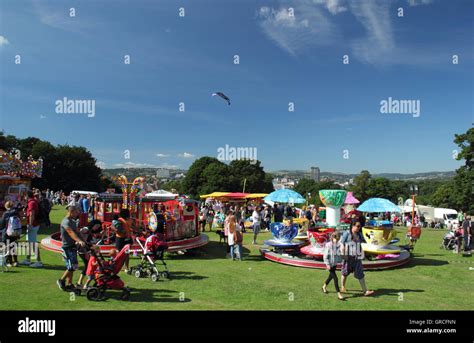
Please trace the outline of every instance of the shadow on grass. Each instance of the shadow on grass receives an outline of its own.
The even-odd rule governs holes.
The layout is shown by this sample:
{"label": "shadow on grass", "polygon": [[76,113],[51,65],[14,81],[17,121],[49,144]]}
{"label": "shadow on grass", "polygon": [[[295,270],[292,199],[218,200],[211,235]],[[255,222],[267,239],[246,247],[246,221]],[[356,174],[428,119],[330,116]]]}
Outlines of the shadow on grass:
{"label": "shadow on grass", "polygon": [[[375,293],[367,298],[392,297],[397,297],[403,296],[408,293],[421,293],[425,292],[424,290],[404,289],[402,288],[398,289],[384,288],[380,288],[378,289],[374,289]],[[362,291],[356,290],[351,290],[346,293],[343,295],[347,298],[345,299],[356,298],[365,297]]]}
{"label": "shadow on grass", "polygon": [[170,271],[171,275],[170,279],[173,280],[202,280],[208,278],[207,276],[195,275],[195,273],[191,272],[186,272],[174,271]]}
{"label": "shadow on grass", "polygon": [[[227,244],[221,243],[214,241],[209,241],[209,243],[204,246],[200,248],[194,249],[188,251],[183,255],[173,254],[175,253],[168,254],[166,258],[170,260],[182,260],[180,259],[189,260],[195,260],[193,259],[205,260],[220,259],[222,260],[226,258],[227,250]],[[243,246],[242,251],[244,258],[250,254],[250,250]]]}
{"label": "shadow on grass", "polygon": [[13,274],[18,273],[21,271],[17,270],[10,269],[6,271],[2,271],[1,270],[0,275],[5,274]]}
{"label": "shadow on grass", "polygon": [[191,299],[187,298],[180,298],[180,293],[176,291],[169,290],[149,289],[143,289],[133,289],[128,302],[156,302],[179,303],[184,303],[191,302]]}
{"label": "shadow on grass", "polygon": [[418,257],[414,256],[407,264],[399,267],[401,268],[410,268],[420,266],[441,266],[449,264],[449,262],[440,260],[425,258]]}

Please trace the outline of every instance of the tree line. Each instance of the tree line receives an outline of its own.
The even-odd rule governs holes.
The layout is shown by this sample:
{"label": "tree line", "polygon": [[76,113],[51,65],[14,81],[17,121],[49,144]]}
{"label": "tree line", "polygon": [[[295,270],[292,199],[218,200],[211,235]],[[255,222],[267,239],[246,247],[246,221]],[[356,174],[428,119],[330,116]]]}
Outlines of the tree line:
{"label": "tree line", "polygon": [[32,186],[40,189],[62,190],[68,193],[73,190],[92,190],[103,191],[107,188],[114,185],[111,180],[103,176],[100,168],[96,166],[96,159],[92,156],[91,152],[84,147],[65,145],[54,145],[49,142],[33,137],[28,137],[23,139],[10,135],[6,135],[0,132],[0,148],[7,152],[17,149],[21,152],[21,159],[25,160],[30,154],[34,159],[43,158],[43,171],[42,178],[34,178],[32,181]]}

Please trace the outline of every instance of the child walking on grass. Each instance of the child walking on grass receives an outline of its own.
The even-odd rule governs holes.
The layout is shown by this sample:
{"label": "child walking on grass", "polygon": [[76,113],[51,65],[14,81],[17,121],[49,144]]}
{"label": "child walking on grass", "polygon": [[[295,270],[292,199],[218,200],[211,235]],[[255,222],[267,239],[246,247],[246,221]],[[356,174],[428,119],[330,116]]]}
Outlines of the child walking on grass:
{"label": "child walking on grass", "polygon": [[341,254],[341,245],[339,242],[340,237],[340,233],[336,231],[331,234],[330,241],[326,244],[323,257],[326,265],[326,269],[329,271],[329,275],[322,287],[323,293],[327,294],[327,286],[333,279],[337,295],[339,300],[345,300],[340,291],[338,278],[336,272],[337,264],[342,261]]}

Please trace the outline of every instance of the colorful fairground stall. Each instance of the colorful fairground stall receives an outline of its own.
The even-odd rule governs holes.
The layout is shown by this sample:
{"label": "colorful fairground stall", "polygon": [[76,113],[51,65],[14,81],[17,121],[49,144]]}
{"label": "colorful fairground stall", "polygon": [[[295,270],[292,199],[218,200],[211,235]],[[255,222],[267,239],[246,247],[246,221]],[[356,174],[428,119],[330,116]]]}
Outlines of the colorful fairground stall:
{"label": "colorful fairground stall", "polygon": [[19,153],[8,153],[0,149],[0,216],[5,210],[4,205],[6,201],[12,201],[15,207],[22,204],[22,202],[26,201],[26,193],[30,188],[32,178],[40,178],[42,174],[43,163],[42,159],[34,160],[30,155],[24,162],[20,157]]}
{"label": "colorful fairground stall", "polygon": [[[128,182],[125,176],[121,176],[117,179],[122,189],[122,193],[99,193],[94,202],[93,218],[101,221],[105,232],[104,239],[98,244],[104,254],[114,249],[114,239],[111,224],[114,215],[118,215],[122,208],[129,208],[131,216],[131,225],[134,231],[138,234],[142,233],[148,229],[152,231],[156,228],[157,212],[164,209],[165,225],[165,236],[169,246],[168,251],[173,252],[190,250],[208,244],[208,237],[200,232],[198,221],[198,203],[191,199],[184,198],[166,191],[157,191],[149,193],[143,192],[144,178],[137,178],[132,182]],[[47,249],[59,252],[61,247],[60,233],[56,233],[42,241],[42,245]],[[141,250],[138,244],[134,244],[131,249],[138,252]]]}

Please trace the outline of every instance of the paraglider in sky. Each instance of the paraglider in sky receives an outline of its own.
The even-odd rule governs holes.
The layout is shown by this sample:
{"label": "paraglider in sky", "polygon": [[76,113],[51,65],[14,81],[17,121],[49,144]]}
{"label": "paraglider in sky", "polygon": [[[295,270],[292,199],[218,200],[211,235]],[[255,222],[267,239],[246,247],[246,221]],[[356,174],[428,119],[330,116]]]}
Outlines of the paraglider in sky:
{"label": "paraglider in sky", "polygon": [[231,104],[230,100],[226,95],[221,92],[215,92],[217,93],[213,93],[212,96],[218,96],[225,100],[225,102],[226,100],[229,106]]}

